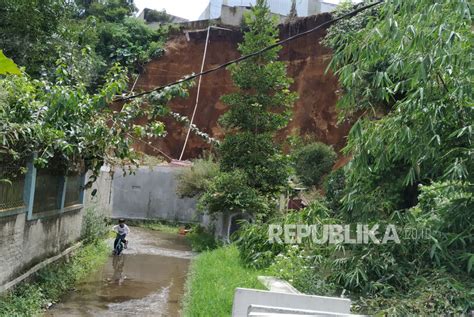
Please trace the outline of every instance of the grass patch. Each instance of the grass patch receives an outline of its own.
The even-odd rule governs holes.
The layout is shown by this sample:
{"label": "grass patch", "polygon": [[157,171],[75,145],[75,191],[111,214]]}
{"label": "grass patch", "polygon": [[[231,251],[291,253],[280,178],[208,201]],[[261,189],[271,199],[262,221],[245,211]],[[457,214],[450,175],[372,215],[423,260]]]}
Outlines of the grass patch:
{"label": "grass patch", "polygon": [[106,261],[110,251],[104,240],[99,242],[85,245],[74,253],[69,260],[61,260],[49,265],[37,272],[33,281],[23,283],[0,298],[0,316],[33,316],[39,314],[48,303],[56,303],[62,295],[71,289],[80,281],[89,275],[91,271],[100,266]]}
{"label": "grass patch", "polygon": [[216,239],[213,233],[207,231],[204,227],[198,225],[192,227],[191,231],[186,235],[186,239],[190,244],[193,251],[197,252],[210,251],[222,246],[222,242],[220,240]]}
{"label": "grass patch", "polygon": [[183,302],[184,308],[184,316],[188,317],[227,316],[231,316],[233,298],[236,287],[240,287],[260,289],[264,289],[257,279],[257,275],[264,275],[264,271],[244,268],[240,263],[239,254],[238,249],[233,245],[231,245],[211,251],[204,252],[197,256],[191,264],[190,272],[187,281],[185,298]]}

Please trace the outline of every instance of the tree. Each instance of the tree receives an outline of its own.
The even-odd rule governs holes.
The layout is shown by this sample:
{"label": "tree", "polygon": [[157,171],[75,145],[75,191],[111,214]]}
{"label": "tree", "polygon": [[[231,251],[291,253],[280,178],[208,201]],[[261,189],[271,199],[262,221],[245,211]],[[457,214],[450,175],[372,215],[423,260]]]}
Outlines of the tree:
{"label": "tree", "polygon": [[46,0],[42,1],[36,0],[0,0],[0,46],[6,55],[10,57],[19,65],[25,66],[29,72],[36,73],[40,73],[40,66],[46,64],[52,64],[57,57],[56,53],[51,59],[54,45],[58,42],[57,36],[60,25],[65,16],[68,14],[69,6],[65,0]]}
{"label": "tree", "polygon": [[[184,83],[163,91],[154,93],[143,99],[138,98],[122,105],[120,111],[112,111],[109,107],[113,97],[123,93],[128,83],[125,69],[115,64],[106,77],[106,83],[93,94],[88,92],[85,86],[79,81],[71,80],[71,70],[58,62],[55,81],[33,80],[26,75],[0,77],[0,160],[11,165],[11,170],[16,173],[24,167],[24,162],[36,155],[35,164],[40,167],[47,167],[63,172],[80,168],[97,174],[102,164],[137,164],[137,156],[132,147],[135,138],[150,138],[163,136],[165,132],[164,123],[155,120],[167,112],[166,104],[174,97],[185,97],[190,83]],[[150,123],[146,125],[135,125],[136,119],[146,117],[150,119]]]}
{"label": "tree", "polygon": [[297,15],[296,0],[292,0],[290,12],[289,13],[286,20],[287,22],[291,22],[298,18],[297,17],[299,16]]}
{"label": "tree", "polygon": [[82,10],[79,10],[79,15],[82,17],[94,16],[102,20],[110,22],[120,22],[126,17],[133,15],[137,9],[134,5],[134,0],[108,0],[104,1],[96,0],[76,0],[75,3]]}
{"label": "tree", "polygon": [[[141,70],[142,66],[152,58],[158,57],[163,51],[164,42],[168,31],[167,27],[153,29],[149,27],[142,21],[132,16],[135,11],[133,1],[124,0],[86,1],[46,0],[48,1],[0,0],[0,47],[4,50],[5,54],[11,58],[19,65],[26,68],[27,73],[35,78],[46,78],[51,81],[56,60],[61,59],[71,67],[81,68],[83,80],[89,80],[88,84],[92,90],[103,84],[108,69],[117,62],[128,68],[130,72],[136,72]],[[84,60],[84,50],[92,58]]]}
{"label": "tree", "polygon": [[[291,107],[297,96],[288,89],[293,80],[286,76],[286,67],[284,63],[277,61],[280,48],[276,48],[251,59],[230,67],[231,74],[238,91],[223,97],[223,102],[229,106],[229,110],[221,117],[220,122],[227,132],[219,151],[221,158],[222,171],[229,171],[237,168],[242,170],[249,178],[249,185],[264,194],[276,193],[280,187],[286,184],[287,176],[287,164],[283,155],[273,140],[276,131],[286,126],[291,115]],[[244,42],[239,45],[239,51],[244,55],[254,52],[273,44],[278,40],[278,30],[265,1],[259,0],[252,10],[252,15],[246,17],[246,24],[249,29],[244,35]]]}
{"label": "tree", "polygon": [[[255,203],[245,202],[245,212],[255,213],[260,212],[255,206],[262,206],[262,197],[271,197],[276,194],[286,185],[289,171],[287,158],[283,155],[279,147],[274,141],[275,132],[286,126],[291,114],[291,107],[297,96],[288,89],[292,80],[287,78],[285,64],[277,61],[280,48],[278,47],[260,55],[230,67],[232,78],[238,90],[234,93],[222,97],[223,102],[229,106],[229,110],[220,118],[220,122],[227,132],[218,152],[220,157],[220,169],[226,176],[216,178],[217,184],[211,187],[220,191],[203,196],[205,207],[213,206],[213,211],[217,210],[212,200],[227,197],[227,201],[236,201],[241,196],[247,198],[255,198]],[[240,53],[244,55],[252,53],[277,42],[278,38],[278,30],[265,1],[259,0],[249,16],[245,17],[248,30],[244,35],[244,41],[239,46]],[[230,203],[220,207],[227,210],[239,209],[238,205],[232,208]],[[239,180],[239,186],[231,186],[230,182]],[[234,192],[228,192],[225,188],[231,188]],[[233,178],[234,173],[240,176]]]}
{"label": "tree", "polygon": [[345,151],[353,155],[347,179],[348,195],[345,199],[345,209],[351,213],[361,212],[368,217],[387,216],[395,210],[406,209],[417,204],[418,184],[429,184],[434,180],[444,181],[455,180],[472,181],[474,167],[472,158],[474,131],[473,133],[474,112],[472,94],[473,78],[469,71],[471,62],[473,37],[470,5],[468,1],[433,3],[429,1],[391,1],[361,16],[353,18],[352,29],[348,21],[329,30],[327,44],[333,48],[334,54],[331,66],[339,77],[343,93],[338,105],[347,117],[356,112],[364,114],[352,128]]}
{"label": "tree", "polygon": [[294,162],[294,167],[298,178],[302,181],[305,186],[317,186],[321,184],[324,175],[330,172],[337,157],[337,155],[331,147],[323,143],[318,142],[314,142],[301,147],[295,150],[292,154]]}
{"label": "tree", "polygon": [[474,220],[472,211],[474,207],[474,112],[472,64],[472,5],[468,0],[439,2],[421,1],[390,1],[373,10],[330,28],[326,42],[334,51],[331,66],[339,78],[343,93],[338,104],[346,117],[356,113],[363,114],[350,131],[345,152],[354,156],[346,170],[346,186],[342,200],[342,208],[349,221],[378,221],[382,219],[400,219],[436,231],[424,245],[417,247],[417,252],[426,256],[424,260],[435,266],[443,266],[455,272],[472,272],[473,262]]}
{"label": "tree", "polygon": [[144,18],[147,23],[159,22],[160,23],[171,23],[173,19],[172,16],[167,13],[166,10],[156,11],[158,10],[148,9],[146,7],[144,14]]}

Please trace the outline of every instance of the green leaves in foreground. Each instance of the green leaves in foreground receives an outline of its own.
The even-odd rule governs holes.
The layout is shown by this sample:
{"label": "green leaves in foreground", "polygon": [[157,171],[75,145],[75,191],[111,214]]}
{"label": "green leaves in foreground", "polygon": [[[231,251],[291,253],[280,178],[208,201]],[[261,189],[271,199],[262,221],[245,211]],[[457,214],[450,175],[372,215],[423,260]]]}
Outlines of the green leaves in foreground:
{"label": "green leaves in foreground", "polygon": [[2,50],[0,50],[0,75],[14,74],[15,75],[21,75],[21,71],[13,61],[5,56]]}

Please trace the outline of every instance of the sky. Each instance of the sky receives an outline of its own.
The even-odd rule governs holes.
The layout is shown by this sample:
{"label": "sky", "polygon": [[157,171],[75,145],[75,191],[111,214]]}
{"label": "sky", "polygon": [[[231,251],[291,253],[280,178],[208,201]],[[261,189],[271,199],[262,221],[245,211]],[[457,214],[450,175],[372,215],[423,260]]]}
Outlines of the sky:
{"label": "sky", "polygon": [[[134,0],[135,5],[139,10],[140,13],[144,8],[148,8],[158,10],[164,9],[170,14],[185,18],[189,20],[196,20],[204,10],[208,4],[210,0]],[[339,0],[325,0],[325,2],[335,3],[339,3]]]}
{"label": "sky", "polygon": [[135,5],[139,10],[140,13],[144,8],[148,8],[158,10],[166,9],[167,13],[181,17],[191,20],[196,20],[204,10],[208,4],[210,0],[134,0]]}

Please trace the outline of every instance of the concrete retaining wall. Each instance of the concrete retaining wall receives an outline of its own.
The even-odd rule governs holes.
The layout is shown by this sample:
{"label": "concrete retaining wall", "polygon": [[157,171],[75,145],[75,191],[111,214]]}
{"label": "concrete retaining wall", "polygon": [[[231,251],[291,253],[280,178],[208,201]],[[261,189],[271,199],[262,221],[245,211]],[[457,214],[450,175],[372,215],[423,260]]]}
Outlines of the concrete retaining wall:
{"label": "concrete retaining wall", "polygon": [[[115,173],[107,166],[102,166],[100,175],[90,189],[89,187],[84,194],[84,206],[87,208],[94,208],[95,211],[101,213],[106,217],[111,218],[112,216],[112,208],[113,194],[112,185]],[[91,174],[90,172],[86,174],[86,183],[90,178]]]}
{"label": "concrete retaining wall", "polygon": [[26,213],[10,216],[0,217],[0,252],[1,256],[0,267],[0,285],[4,285],[36,264],[49,257],[56,255],[74,243],[80,238],[82,223],[82,212],[80,208],[79,210],[71,211],[57,215],[34,220],[26,220]]}
{"label": "concrete retaining wall", "polygon": [[193,223],[202,222],[202,216],[196,212],[196,199],[190,198],[179,198],[176,192],[176,177],[183,167],[178,167],[170,165],[161,165],[153,167],[141,167],[136,170],[134,174],[123,176],[122,171],[118,170],[116,171],[113,182],[113,218],[144,219],[153,219],[174,222]]}
{"label": "concrete retaining wall", "polygon": [[[57,255],[75,243],[80,239],[82,228],[84,208],[95,207],[96,212],[102,213],[106,216],[111,216],[112,210],[109,202],[111,190],[111,177],[107,169],[103,169],[95,185],[84,193],[84,207],[78,204],[78,209],[50,215],[27,221],[27,212],[10,215],[0,214],[0,290],[3,290],[5,285],[38,264]],[[95,196],[90,195],[97,188]]]}

